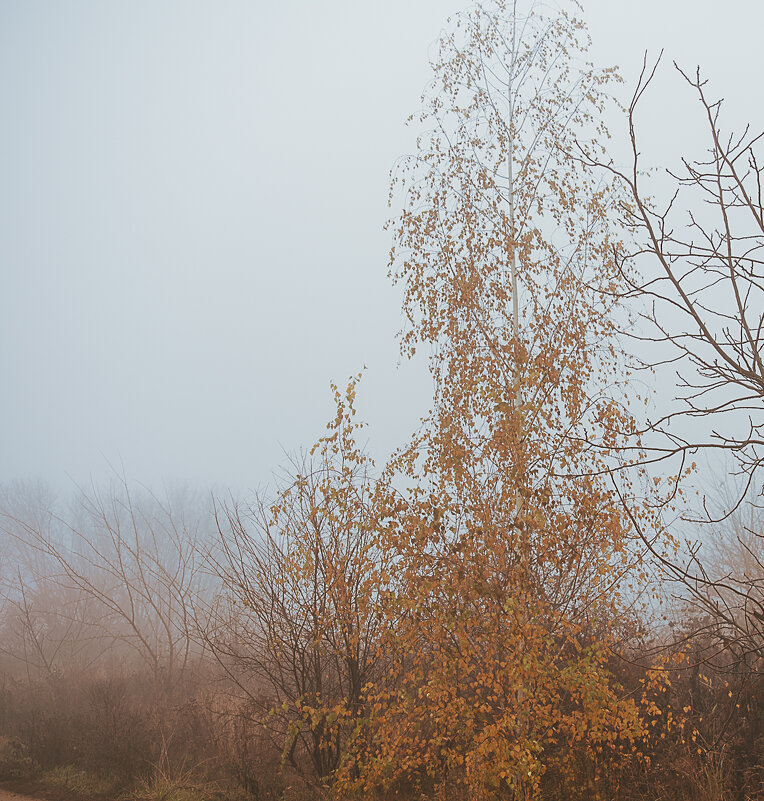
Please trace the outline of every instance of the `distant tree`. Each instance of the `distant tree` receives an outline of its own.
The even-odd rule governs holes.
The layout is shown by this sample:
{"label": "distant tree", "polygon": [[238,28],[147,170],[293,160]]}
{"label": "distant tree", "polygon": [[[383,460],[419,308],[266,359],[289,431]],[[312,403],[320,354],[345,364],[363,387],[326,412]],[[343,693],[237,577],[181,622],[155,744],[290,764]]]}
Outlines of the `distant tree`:
{"label": "distant tree", "polygon": [[[764,677],[764,513],[759,505],[744,502],[722,520],[709,526],[702,541],[687,544],[685,559],[662,559],[666,578],[678,588],[676,594],[686,625],[680,627],[678,632],[682,638],[693,639],[694,657],[710,669],[742,676],[757,674]],[[728,491],[722,502],[727,508],[738,501]]]}
{"label": "distant tree", "polygon": [[[69,521],[49,508],[45,514],[26,515],[22,510],[7,510],[0,519],[3,531],[27,557],[28,566],[20,574],[13,598],[25,621],[31,613],[30,594],[34,587],[51,586],[49,592],[72,598],[76,605],[47,610],[49,615],[58,615],[62,624],[86,626],[90,636],[104,646],[117,644],[150,670],[153,694],[159,708],[170,702],[192,656],[191,621],[192,601],[201,588],[200,561],[198,557],[196,520],[185,518],[186,509],[175,510],[149,493],[137,499],[124,479],[105,492],[80,493],[75,513]],[[30,635],[34,627],[29,620]]]}

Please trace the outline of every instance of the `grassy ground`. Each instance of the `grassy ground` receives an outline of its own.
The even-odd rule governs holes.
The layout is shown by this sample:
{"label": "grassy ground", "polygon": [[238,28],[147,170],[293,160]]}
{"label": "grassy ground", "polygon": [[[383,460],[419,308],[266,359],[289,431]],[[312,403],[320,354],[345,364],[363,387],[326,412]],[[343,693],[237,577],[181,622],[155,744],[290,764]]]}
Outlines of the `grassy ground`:
{"label": "grassy ground", "polygon": [[[0,789],[44,801],[252,801],[253,795],[248,796],[239,788],[225,788],[210,781],[198,781],[189,771],[173,777],[155,770],[153,777],[135,782],[87,771],[72,765],[58,766],[49,770],[43,770],[29,758],[21,744],[8,738],[0,738]],[[268,798],[267,792],[262,798]]]}

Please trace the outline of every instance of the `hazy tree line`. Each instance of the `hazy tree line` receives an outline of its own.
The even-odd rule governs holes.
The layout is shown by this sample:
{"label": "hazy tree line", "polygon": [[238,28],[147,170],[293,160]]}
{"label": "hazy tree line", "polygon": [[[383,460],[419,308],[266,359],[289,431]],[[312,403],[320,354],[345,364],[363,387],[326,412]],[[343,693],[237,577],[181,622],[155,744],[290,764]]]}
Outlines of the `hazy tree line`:
{"label": "hazy tree line", "polygon": [[[419,115],[417,148],[392,174],[391,275],[403,292],[402,353],[427,352],[434,389],[431,410],[411,439],[379,466],[366,453],[354,406],[359,375],[334,392],[336,414],[314,446],[290,462],[268,491],[243,501],[180,492],[157,496],[122,479],[60,501],[39,485],[13,485],[1,489],[0,775],[8,780],[45,782],[85,796],[168,798],[244,797],[261,798],[752,799],[764,796],[764,564],[761,494],[764,394],[764,206],[759,135],[725,133],[722,110],[699,73],[683,75],[702,112],[708,149],[665,177],[665,202],[640,165],[639,107],[658,66],[646,61],[626,115],[631,163],[612,161],[605,126],[615,72],[588,64],[586,28],[571,13],[521,15],[515,4],[499,1],[457,16],[442,37]],[[697,496],[698,459],[722,453],[725,475]],[[641,396],[660,380],[660,403],[643,407]]]}

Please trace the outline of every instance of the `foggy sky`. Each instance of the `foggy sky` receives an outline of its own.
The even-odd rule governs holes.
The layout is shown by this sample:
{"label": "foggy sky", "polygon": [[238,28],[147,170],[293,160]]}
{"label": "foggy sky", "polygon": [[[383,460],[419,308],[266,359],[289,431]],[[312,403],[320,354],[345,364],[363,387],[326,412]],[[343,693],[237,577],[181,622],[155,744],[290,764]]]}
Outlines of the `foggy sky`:
{"label": "foggy sky", "polygon": [[[241,487],[262,484],[287,452],[314,442],[332,410],[329,386],[368,366],[359,395],[359,412],[369,423],[369,446],[380,456],[405,439],[427,408],[429,384],[424,363],[398,365],[399,294],[386,279],[389,237],[385,230],[388,171],[400,155],[414,149],[415,131],[404,126],[429,78],[428,56],[448,14],[468,5],[458,0],[312,1],[70,0],[1,0],[0,16],[0,482],[39,475],[57,486],[107,475],[111,465],[148,484],[166,480]],[[647,160],[663,167],[683,153],[699,156],[702,143],[694,133],[698,105],[673,72],[670,60],[704,68],[712,95],[725,97],[728,122],[763,128],[760,43],[764,11],[759,1],[593,0],[584,5],[596,64],[621,66],[624,99],[631,93],[645,49],[667,56],[641,116]],[[623,129],[613,125],[615,148],[623,147]]]}

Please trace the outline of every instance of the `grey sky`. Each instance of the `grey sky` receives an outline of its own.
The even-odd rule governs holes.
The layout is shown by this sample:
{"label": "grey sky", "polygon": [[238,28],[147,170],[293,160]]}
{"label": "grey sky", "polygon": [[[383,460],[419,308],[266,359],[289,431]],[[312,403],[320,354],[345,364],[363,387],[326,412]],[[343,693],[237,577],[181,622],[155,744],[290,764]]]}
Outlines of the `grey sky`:
{"label": "grey sky", "polygon": [[[329,380],[342,381],[367,364],[359,401],[374,452],[383,453],[406,436],[426,408],[428,383],[423,364],[397,367],[398,294],[386,281],[388,236],[384,231],[388,171],[399,155],[413,148],[414,132],[403,125],[428,79],[427,53],[449,13],[467,5],[459,0],[246,2],[1,0],[0,16],[0,481],[38,475],[58,484],[105,475],[108,461],[122,462],[129,476],[152,484],[164,479],[250,487],[265,481],[285,450],[312,443],[330,412]],[[694,144],[691,121],[697,110],[670,68],[670,60],[702,65],[714,94],[726,97],[731,121],[763,126],[759,44],[764,8],[756,1],[596,0],[585,4],[596,64],[620,64],[629,93],[645,48],[666,50],[666,63],[644,110],[645,142],[653,159],[671,159]]]}

